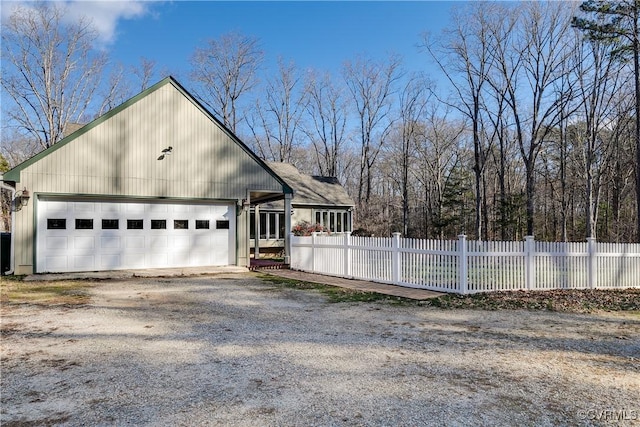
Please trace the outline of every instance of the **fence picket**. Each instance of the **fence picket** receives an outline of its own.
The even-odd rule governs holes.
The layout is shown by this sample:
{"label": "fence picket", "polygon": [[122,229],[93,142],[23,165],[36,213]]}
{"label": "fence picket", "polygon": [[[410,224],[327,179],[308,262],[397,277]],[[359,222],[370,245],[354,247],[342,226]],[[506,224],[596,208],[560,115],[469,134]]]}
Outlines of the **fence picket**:
{"label": "fence picket", "polygon": [[364,237],[337,234],[327,235],[315,233],[311,236],[291,236],[291,268],[299,270],[439,291],[459,293],[485,292],[503,290],[519,290],[613,288],[640,288],[640,244],[597,243],[594,239],[586,242],[536,242],[530,235],[520,242],[491,242],[469,241],[462,235],[456,240],[408,239],[395,234],[392,238]]}

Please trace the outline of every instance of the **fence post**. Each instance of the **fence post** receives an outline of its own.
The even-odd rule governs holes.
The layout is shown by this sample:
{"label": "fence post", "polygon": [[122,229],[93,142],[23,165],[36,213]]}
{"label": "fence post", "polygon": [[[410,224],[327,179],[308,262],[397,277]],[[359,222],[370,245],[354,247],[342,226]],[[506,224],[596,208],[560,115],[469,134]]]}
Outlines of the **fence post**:
{"label": "fence post", "polygon": [[596,247],[596,238],[592,237],[587,237],[587,272],[588,276],[587,280],[589,288],[593,289],[597,287],[597,278],[596,259],[596,255],[595,251]]}
{"label": "fence post", "polygon": [[458,273],[459,279],[460,293],[464,294],[468,294],[468,265],[467,252],[466,235],[462,234],[458,236]]}
{"label": "fence post", "polygon": [[312,266],[312,272],[315,273],[316,271],[316,240],[317,232],[312,232],[311,236],[312,238],[312,244],[311,253],[312,263],[311,268]]}
{"label": "fence post", "polygon": [[350,233],[346,232],[344,235],[344,251],[343,249],[344,257],[344,273],[345,277],[350,278],[352,277],[351,272],[351,253],[350,246],[351,244]]}
{"label": "fence post", "polygon": [[527,290],[531,290],[535,288],[536,284],[535,267],[535,243],[534,236],[525,236],[525,286]]}
{"label": "fence post", "polygon": [[392,281],[395,285],[400,284],[401,273],[400,275],[401,268],[400,267],[401,259],[399,250],[400,246],[400,239],[401,233],[395,231],[392,236]]}

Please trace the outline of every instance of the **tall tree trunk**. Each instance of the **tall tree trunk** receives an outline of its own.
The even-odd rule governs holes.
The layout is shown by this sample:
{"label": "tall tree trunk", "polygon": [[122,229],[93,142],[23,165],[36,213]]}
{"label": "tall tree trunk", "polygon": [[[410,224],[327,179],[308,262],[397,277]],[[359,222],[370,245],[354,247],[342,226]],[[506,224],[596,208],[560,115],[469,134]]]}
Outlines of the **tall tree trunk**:
{"label": "tall tree trunk", "polygon": [[635,86],[635,131],[636,153],[636,203],[637,207],[636,218],[636,241],[640,243],[640,58],[640,37],[638,24],[639,12],[638,7],[635,7],[635,23],[633,37],[633,50],[634,64]]}

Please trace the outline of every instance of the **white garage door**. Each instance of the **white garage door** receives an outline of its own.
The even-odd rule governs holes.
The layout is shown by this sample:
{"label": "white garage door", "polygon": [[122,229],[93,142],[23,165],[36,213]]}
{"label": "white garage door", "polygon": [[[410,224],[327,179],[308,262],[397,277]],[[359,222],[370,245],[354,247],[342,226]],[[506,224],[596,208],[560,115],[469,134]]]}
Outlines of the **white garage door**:
{"label": "white garage door", "polygon": [[161,268],[230,265],[235,263],[235,204],[202,204],[159,201],[155,202],[125,201],[99,201],[40,199],[38,204],[36,272],[61,272],[153,268]]}

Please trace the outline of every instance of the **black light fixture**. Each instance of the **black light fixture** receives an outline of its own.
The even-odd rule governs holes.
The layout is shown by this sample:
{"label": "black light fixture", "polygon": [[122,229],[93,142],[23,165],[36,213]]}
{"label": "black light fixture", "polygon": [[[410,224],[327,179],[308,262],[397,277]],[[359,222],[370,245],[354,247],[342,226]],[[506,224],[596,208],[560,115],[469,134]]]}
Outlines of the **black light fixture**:
{"label": "black light fixture", "polygon": [[30,192],[25,188],[27,187],[23,187],[23,190],[20,191],[15,194],[15,199],[14,197],[16,210],[20,210],[23,207],[27,206],[28,202],[30,198]]}
{"label": "black light fixture", "polygon": [[171,155],[172,153],[173,147],[171,146],[168,147],[162,150],[162,154],[156,159],[158,160],[162,160],[166,157],[164,156]]}

